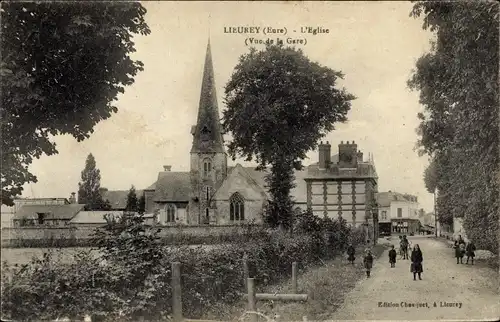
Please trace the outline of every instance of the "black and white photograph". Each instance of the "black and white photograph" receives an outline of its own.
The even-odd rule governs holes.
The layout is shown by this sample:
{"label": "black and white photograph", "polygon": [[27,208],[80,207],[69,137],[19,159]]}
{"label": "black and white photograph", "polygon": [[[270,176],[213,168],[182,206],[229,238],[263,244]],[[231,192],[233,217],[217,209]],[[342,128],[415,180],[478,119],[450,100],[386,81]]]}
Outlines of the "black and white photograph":
{"label": "black and white photograph", "polygon": [[489,321],[500,320],[499,247],[500,176],[499,59],[500,4],[495,1],[4,1],[0,2],[1,271],[1,321],[83,321],[87,322],[142,321],[206,322],[365,321]]}

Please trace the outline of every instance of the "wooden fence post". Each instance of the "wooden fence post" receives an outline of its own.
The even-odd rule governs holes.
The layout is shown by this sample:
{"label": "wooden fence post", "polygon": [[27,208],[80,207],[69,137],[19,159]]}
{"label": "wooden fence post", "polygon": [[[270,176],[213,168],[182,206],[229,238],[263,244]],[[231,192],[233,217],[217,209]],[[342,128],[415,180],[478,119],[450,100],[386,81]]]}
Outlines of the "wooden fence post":
{"label": "wooden fence post", "polygon": [[297,294],[297,262],[293,262],[292,265],[292,292],[293,294]]}
{"label": "wooden fence post", "polygon": [[249,273],[248,258],[248,254],[246,253],[244,253],[243,258],[243,269],[244,281],[243,279],[244,287],[246,288],[248,283],[247,281],[249,277]]}
{"label": "wooden fence post", "polygon": [[172,308],[173,318],[175,322],[180,322],[183,320],[182,311],[182,307],[181,284],[181,277],[180,262],[173,262],[172,265]]}
{"label": "wooden fence post", "polygon": [[[248,278],[247,281],[248,302],[248,306],[247,311],[254,312],[256,312],[256,306],[255,289],[254,278]],[[253,322],[257,322],[258,320],[258,316],[254,313],[249,313],[250,315],[250,321]]]}

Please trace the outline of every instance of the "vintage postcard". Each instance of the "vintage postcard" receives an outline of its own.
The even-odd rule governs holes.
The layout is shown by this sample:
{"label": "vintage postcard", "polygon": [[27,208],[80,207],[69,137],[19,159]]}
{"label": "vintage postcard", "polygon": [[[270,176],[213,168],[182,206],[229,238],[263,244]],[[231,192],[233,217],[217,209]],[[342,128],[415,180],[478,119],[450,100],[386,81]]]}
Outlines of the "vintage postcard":
{"label": "vintage postcard", "polygon": [[206,1],[2,1],[1,6],[1,207],[2,321],[322,321],[357,320],[411,321],[416,320],[490,321],[500,319],[498,276],[500,179],[499,124],[499,4],[492,1],[295,2],[279,1],[242,2]]}

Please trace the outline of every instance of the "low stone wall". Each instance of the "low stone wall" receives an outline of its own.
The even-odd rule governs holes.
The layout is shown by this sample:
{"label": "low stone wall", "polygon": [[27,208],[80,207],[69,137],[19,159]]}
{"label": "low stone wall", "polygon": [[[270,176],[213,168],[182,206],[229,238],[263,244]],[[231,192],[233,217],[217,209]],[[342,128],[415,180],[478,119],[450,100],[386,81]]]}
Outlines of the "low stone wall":
{"label": "low stone wall", "polygon": [[[85,247],[94,246],[92,242],[92,237],[98,226],[87,225],[78,227],[50,227],[44,228],[30,227],[16,228],[12,227],[8,228],[2,228],[1,233],[1,247]],[[229,242],[237,240],[248,231],[250,226],[224,225],[226,226],[157,226],[160,231],[159,235],[165,244],[213,244],[223,242]]]}

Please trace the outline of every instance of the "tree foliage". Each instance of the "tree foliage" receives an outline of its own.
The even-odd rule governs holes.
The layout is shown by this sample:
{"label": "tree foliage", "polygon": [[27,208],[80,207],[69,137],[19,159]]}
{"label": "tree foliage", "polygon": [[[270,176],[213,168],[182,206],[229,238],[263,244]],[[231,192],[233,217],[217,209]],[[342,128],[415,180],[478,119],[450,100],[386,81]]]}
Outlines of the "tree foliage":
{"label": "tree foliage", "polygon": [[86,160],[85,168],[81,173],[81,182],[79,182],[78,199],[78,204],[85,204],[85,210],[108,210],[111,208],[108,202],[104,200],[101,191],[100,181],[101,179],[100,170],[96,168],[96,162],[94,156],[91,154],[89,154]]}
{"label": "tree foliage", "polygon": [[144,19],[146,11],[139,2],[93,2],[89,3],[71,2],[2,2],[0,11],[2,24],[0,43],[2,50],[0,66],[1,102],[0,106],[2,141],[2,204],[12,205],[12,198],[20,194],[25,183],[36,182],[36,177],[28,168],[34,158],[57,153],[56,145],[51,139],[54,135],[69,134],[80,141],[89,137],[97,123],[110,117],[117,109],[114,103],[120,93],[124,93],[124,87],[133,83],[135,74],[143,70],[143,63],[130,59],[129,54],[135,51],[132,34],[145,35],[151,33]]}
{"label": "tree foliage", "polygon": [[327,133],[333,130],[335,122],[345,122],[354,96],[336,87],[337,80],[343,77],[341,73],[309,60],[300,49],[275,45],[269,45],[261,51],[251,48],[249,53],[241,56],[232,76],[225,88],[225,100],[227,107],[223,114],[223,129],[232,134],[232,140],[229,144],[228,151],[233,158],[239,155],[249,161],[255,159],[261,169],[270,165],[270,173],[266,178],[271,198],[267,213],[268,222],[274,225],[288,226],[292,212],[292,202],[290,195],[294,180],[293,170],[302,168],[302,160],[306,157],[306,153],[317,146],[317,141]]}
{"label": "tree foliage", "polygon": [[499,168],[499,115],[498,111],[499,99],[498,82],[499,60],[499,5],[494,2],[431,2],[417,1],[414,6],[411,16],[423,18],[423,29],[433,31],[436,37],[430,52],[423,55],[416,64],[416,70],[409,81],[409,87],[420,92],[420,101],[426,110],[418,115],[421,122],[418,130],[420,137],[418,144],[421,154],[429,154],[436,169],[436,187],[439,192],[437,203],[440,222],[450,222],[454,216],[464,218],[464,227],[469,238],[473,239],[479,246],[498,252]]}
{"label": "tree foliage", "polygon": [[426,188],[429,193],[435,193],[437,186],[437,176],[436,161],[434,160],[433,159],[424,171],[424,180],[425,186]]}
{"label": "tree foliage", "polygon": [[145,213],[145,209],[146,205],[145,195],[144,192],[143,192],[138,201],[137,211],[142,214]]}
{"label": "tree foliage", "polygon": [[127,198],[126,207],[126,211],[136,212],[138,211],[139,201],[137,197],[136,190],[134,186],[132,185],[128,193]]}

